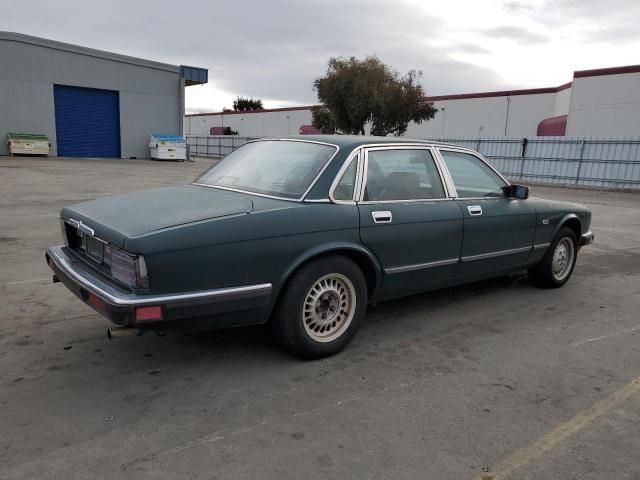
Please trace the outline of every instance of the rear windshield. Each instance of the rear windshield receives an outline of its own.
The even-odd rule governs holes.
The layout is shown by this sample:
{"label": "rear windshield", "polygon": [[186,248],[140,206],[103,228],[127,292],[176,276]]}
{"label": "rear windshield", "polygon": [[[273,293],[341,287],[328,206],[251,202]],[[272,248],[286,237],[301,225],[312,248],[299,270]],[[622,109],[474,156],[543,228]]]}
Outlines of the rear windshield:
{"label": "rear windshield", "polygon": [[269,195],[291,199],[300,199],[321,170],[327,163],[336,151],[336,147],[327,145],[297,141],[275,140],[269,140],[249,143],[229,154],[218,164],[201,176],[196,183],[214,186],[231,188],[249,192]]}

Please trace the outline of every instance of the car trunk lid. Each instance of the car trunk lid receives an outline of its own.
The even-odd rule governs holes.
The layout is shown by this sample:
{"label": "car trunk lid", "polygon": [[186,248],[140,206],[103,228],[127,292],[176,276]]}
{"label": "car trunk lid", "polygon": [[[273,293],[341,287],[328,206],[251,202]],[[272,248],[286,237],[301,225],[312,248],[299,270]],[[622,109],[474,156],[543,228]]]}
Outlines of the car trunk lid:
{"label": "car trunk lid", "polygon": [[69,206],[62,210],[61,217],[65,220],[73,220],[81,223],[89,231],[94,231],[94,236],[121,248],[127,238],[135,237],[164,228],[215,218],[246,213],[253,211],[253,204],[250,198],[242,194],[211,188],[205,188],[192,185],[159,188],[121,195],[106,197]]}

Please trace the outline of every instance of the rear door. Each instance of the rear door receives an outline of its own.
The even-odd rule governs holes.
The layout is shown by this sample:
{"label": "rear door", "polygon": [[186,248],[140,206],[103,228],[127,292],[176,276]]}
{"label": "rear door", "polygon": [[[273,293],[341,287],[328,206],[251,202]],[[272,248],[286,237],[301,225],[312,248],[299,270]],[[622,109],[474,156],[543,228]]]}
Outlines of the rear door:
{"label": "rear door", "polygon": [[459,258],[463,231],[461,210],[449,196],[443,180],[441,168],[430,148],[418,146],[388,146],[367,148],[364,153],[363,182],[358,201],[361,240],[378,258],[384,270],[384,290],[387,295],[392,296],[420,290],[454,275]]}
{"label": "rear door", "polygon": [[464,217],[464,240],[462,245],[461,260],[457,274],[462,275],[478,273],[512,267],[526,263],[532,247],[536,224],[536,211],[531,201],[508,198],[502,188],[509,184],[480,157],[467,151],[439,147],[439,152],[450,176],[456,191],[456,202],[459,206]]}

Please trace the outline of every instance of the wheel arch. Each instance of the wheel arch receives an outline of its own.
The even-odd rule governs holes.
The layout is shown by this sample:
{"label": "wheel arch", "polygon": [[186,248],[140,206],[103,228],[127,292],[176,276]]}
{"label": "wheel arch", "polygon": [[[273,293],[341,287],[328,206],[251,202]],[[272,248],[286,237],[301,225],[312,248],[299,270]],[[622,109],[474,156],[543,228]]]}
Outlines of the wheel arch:
{"label": "wheel arch", "polygon": [[582,224],[579,218],[576,214],[571,213],[564,216],[558,224],[556,231],[554,233],[554,238],[558,231],[565,226],[571,229],[574,233],[579,244],[582,233]]}
{"label": "wheel arch", "polygon": [[348,243],[335,243],[311,249],[305,252],[294,260],[286,271],[281,280],[277,296],[279,297],[284,287],[293,274],[308,263],[322,257],[333,255],[342,255],[354,261],[362,271],[366,282],[368,298],[370,298],[377,289],[381,287],[382,283],[382,269],[376,257],[367,249],[362,246]]}

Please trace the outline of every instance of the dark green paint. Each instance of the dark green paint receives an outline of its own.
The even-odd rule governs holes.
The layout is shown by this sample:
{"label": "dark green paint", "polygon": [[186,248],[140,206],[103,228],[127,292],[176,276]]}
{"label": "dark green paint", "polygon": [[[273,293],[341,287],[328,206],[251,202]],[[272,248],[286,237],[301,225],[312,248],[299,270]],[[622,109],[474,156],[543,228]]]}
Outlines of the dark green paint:
{"label": "dark green paint", "polygon": [[[389,274],[384,270],[549,243],[558,229],[568,220],[577,220],[581,234],[589,229],[590,212],[583,206],[534,198],[523,200],[507,199],[455,200],[349,205],[289,201],[195,185],[163,188],[99,199],[67,207],[62,210],[62,218],[81,220],[95,230],[96,236],[130,252],[145,255],[150,281],[149,293],[174,293],[264,283],[273,283],[273,294],[269,305],[253,312],[247,323],[260,323],[266,321],[281,289],[293,271],[306,261],[326,253],[341,252],[370,265],[372,291],[370,302],[498,275],[534,264],[545,254],[543,249],[469,262],[464,262]],[[311,190],[307,199],[327,199],[329,188],[337,172],[353,149],[366,144],[391,144],[395,141],[386,137],[308,136],[304,139],[336,144],[340,149]],[[375,210],[387,210],[393,213],[393,224],[374,224],[370,213]],[[482,217],[470,217],[467,205],[482,205]],[[397,143],[425,143],[402,139]]]}

